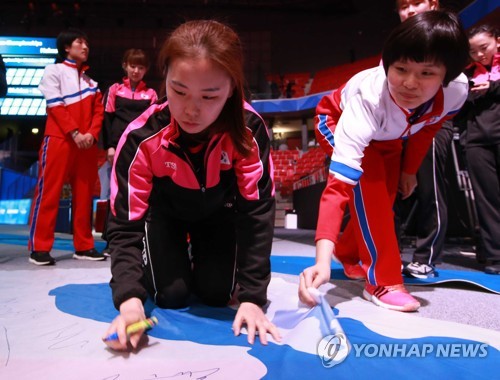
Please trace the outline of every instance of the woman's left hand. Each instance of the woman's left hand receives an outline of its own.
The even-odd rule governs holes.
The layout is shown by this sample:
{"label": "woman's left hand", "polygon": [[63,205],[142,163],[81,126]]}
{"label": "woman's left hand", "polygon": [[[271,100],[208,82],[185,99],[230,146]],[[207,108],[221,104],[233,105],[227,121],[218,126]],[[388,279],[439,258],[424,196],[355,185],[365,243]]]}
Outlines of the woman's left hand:
{"label": "woman's left hand", "polygon": [[417,186],[417,179],[415,174],[410,174],[403,172],[402,172],[400,177],[399,186],[399,191],[401,194],[401,199],[405,199],[409,197],[414,191]]}
{"label": "woman's left hand", "polygon": [[276,326],[268,320],[263,311],[262,308],[255,304],[250,302],[242,302],[240,305],[233,323],[233,329],[235,337],[239,335],[243,324],[246,324],[248,335],[248,341],[250,344],[254,344],[255,335],[258,334],[263,345],[267,345],[267,333],[270,333],[274,339],[279,342],[282,339]]}

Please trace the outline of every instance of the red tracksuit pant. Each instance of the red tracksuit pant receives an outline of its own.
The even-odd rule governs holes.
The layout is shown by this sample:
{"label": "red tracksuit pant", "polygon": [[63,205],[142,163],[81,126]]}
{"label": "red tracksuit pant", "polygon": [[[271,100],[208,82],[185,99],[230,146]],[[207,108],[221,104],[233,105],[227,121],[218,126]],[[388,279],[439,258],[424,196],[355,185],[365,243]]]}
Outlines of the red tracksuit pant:
{"label": "red tracksuit pant", "polygon": [[97,180],[97,145],[92,146],[89,150],[79,149],[72,140],[45,135],[39,153],[39,174],[33,201],[30,220],[30,235],[28,245],[29,251],[51,251],[54,241],[54,234],[56,222],[63,185],[68,181],[71,186],[72,197],[73,241],[76,252],[94,248],[94,242],[92,232],[91,216],[93,191]]}
{"label": "red tracksuit pant", "polygon": [[351,217],[345,229],[336,246],[335,256],[342,262],[354,264],[361,260],[363,267],[367,274],[367,280],[370,284],[383,286],[388,285],[402,284],[401,265],[401,259],[397,239],[395,234],[393,205],[397,194],[400,174],[402,143],[400,139],[380,142],[372,141],[365,150],[362,162],[363,173],[357,186],[353,188],[349,203]]}

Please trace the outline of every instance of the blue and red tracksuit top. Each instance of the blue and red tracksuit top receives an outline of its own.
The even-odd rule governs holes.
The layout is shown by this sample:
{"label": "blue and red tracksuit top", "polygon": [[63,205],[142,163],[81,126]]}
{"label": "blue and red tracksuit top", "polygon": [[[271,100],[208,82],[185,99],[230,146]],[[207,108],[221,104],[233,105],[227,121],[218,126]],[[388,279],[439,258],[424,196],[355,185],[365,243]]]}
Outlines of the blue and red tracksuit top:
{"label": "blue and red tracksuit top", "polygon": [[117,147],[119,139],[129,124],[158,99],[155,90],[148,88],[144,81],[139,82],[135,89],[132,89],[129,79],[126,77],[122,79],[122,83],[115,83],[105,93],[103,101],[105,109],[103,128],[103,146],[105,149]]}
{"label": "blue and red tracksuit top", "polygon": [[83,66],[79,72],[75,61],[68,59],[60,63],[49,65],[45,68],[44,75],[39,87],[46,100],[47,106],[47,119],[45,129],[45,136],[53,136],[71,139],[70,132],[76,130],[83,134],[90,133],[97,142],[102,125],[103,115],[102,97],[97,83],[85,74],[89,66]]}
{"label": "blue and red tracksuit top", "polygon": [[216,133],[209,141],[205,153],[203,174],[197,176],[184,149],[176,142],[180,135],[178,123],[171,116],[167,102],[160,104],[155,104],[130,124],[123,134],[118,145],[111,178],[111,209],[114,217],[110,221],[108,233],[113,242],[116,252],[112,265],[112,286],[114,304],[119,306],[125,300],[135,296],[145,301],[147,294],[141,282],[142,275],[142,240],[144,236],[145,217],[149,208],[161,208],[166,215],[186,221],[196,221],[208,219],[228,202],[233,202],[236,212],[235,227],[237,243],[237,281],[240,286],[239,302],[252,302],[263,306],[266,302],[267,287],[270,280],[270,257],[274,225],[275,201],[274,196],[273,167],[270,155],[270,141],[267,128],[263,120],[249,104],[245,103],[245,118],[248,133],[252,134],[253,145],[249,156],[244,157],[236,150],[228,132]]}

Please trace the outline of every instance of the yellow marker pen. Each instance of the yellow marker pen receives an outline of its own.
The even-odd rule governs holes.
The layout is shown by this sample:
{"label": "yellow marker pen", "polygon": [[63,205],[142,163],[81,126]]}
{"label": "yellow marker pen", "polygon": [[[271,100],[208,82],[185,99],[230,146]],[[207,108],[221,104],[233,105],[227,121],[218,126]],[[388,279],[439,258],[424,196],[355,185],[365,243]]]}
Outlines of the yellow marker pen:
{"label": "yellow marker pen", "polygon": [[[139,331],[144,330],[148,330],[152,328],[159,323],[156,317],[152,317],[132,324],[128,326],[127,325],[126,331],[128,336]],[[103,339],[103,341],[107,341],[118,340],[118,335],[116,332],[112,334]]]}

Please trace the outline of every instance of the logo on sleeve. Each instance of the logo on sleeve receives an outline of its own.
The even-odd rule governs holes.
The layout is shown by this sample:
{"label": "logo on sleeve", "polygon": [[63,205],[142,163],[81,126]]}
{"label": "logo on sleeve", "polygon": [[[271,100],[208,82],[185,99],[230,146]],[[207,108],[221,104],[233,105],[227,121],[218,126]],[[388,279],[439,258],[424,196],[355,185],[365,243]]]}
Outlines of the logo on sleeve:
{"label": "logo on sleeve", "polygon": [[177,166],[175,162],[167,162],[169,161],[165,162],[164,163],[166,167],[175,171],[177,168]]}
{"label": "logo on sleeve", "polygon": [[222,151],[221,154],[221,158],[220,162],[223,164],[230,165],[231,163],[229,159],[229,156],[227,152],[226,151]]}

